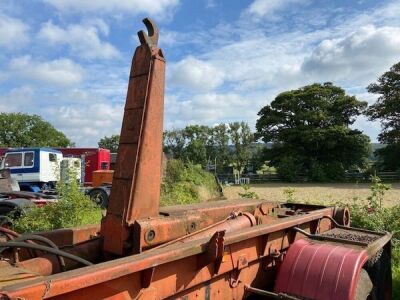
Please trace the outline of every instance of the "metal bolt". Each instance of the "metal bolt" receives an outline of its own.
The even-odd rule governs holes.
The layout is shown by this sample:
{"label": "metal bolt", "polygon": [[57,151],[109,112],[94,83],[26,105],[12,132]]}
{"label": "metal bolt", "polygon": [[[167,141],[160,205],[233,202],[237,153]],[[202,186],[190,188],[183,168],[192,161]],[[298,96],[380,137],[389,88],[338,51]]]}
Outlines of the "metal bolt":
{"label": "metal bolt", "polygon": [[148,230],[145,234],[145,239],[147,243],[148,241],[148,243],[152,241],[153,239],[154,241],[155,235],[156,235],[154,230]]}
{"label": "metal bolt", "polygon": [[196,228],[196,223],[194,222],[193,221],[190,225],[190,231],[194,231]]}

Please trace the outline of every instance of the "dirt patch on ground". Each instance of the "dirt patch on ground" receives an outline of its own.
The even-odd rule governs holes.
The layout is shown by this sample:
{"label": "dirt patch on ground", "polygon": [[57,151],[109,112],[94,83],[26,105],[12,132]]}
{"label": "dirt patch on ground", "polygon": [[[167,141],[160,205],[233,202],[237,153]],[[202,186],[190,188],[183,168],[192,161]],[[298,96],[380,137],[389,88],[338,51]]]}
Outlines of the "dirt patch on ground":
{"label": "dirt patch on ground", "polygon": [[[251,185],[251,190],[257,193],[261,199],[272,201],[287,201],[287,197],[284,193],[284,189],[291,188],[295,189],[293,196],[296,201],[308,203],[320,202],[326,204],[331,204],[337,202],[353,203],[353,199],[358,199],[365,200],[370,194],[369,183],[363,183],[358,184],[350,183],[331,183],[324,184],[312,183],[302,184],[298,183],[294,184],[284,183],[268,183],[264,184],[257,184]],[[391,206],[400,204],[400,183],[392,183],[392,189],[386,192],[385,197],[385,206]],[[244,190],[239,186],[231,186],[229,187],[224,187],[224,195],[229,199],[235,199],[239,198],[238,193]]]}

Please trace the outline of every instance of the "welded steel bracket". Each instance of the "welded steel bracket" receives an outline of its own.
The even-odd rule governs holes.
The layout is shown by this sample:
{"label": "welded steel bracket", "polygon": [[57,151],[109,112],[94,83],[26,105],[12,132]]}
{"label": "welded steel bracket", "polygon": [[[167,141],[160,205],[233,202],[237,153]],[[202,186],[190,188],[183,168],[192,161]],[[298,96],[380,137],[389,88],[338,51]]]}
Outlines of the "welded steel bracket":
{"label": "welded steel bracket", "polygon": [[198,269],[203,268],[213,262],[213,275],[218,274],[223,259],[224,251],[224,242],[225,230],[215,232],[210,241],[208,245],[207,251],[200,256],[198,260]]}
{"label": "welded steel bracket", "polygon": [[142,288],[148,288],[150,285],[153,279],[155,268],[156,267],[151,267],[151,268],[143,270],[141,280]]}
{"label": "welded steel bracket", "polygon": [[241,254],[243,255],[240,255],[237,261],[236,268],[234,269],[230,272],[229,281],[230,287],[233,288],[237,287],[240,281],[240,273],[242,269],[248,267],[248,262],[247,255],[245,254]]}

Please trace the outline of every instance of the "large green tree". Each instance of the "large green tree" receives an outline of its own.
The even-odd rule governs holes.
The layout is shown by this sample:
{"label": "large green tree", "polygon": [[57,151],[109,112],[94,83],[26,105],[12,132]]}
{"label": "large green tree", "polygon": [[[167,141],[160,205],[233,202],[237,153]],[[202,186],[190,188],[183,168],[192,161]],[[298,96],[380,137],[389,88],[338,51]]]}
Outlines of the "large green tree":
{"label": "large green tree", "polygon": [[377,152],[378,156],[382,158],[381,164],[385,170],[393,170],[400,169],[400,85],[400,62],[391,67],[389,71],[385,72],[382,76],[378,78],[377,82],[369,85],[366,89],[371,93],[378,94],[379,96],[376,102],[369,107],[367,111],[367,115],[370,120],[380,120],[382,128],[378,138],[381,143],[387,144],[386,148],[378,149]]}
{"label": "large green tree", "polygon": [[20,113],[0,113],[0,147],[65,147],[73,145],[73,144],[64,134],[53,127],[50,123],[45,121],[39,116]]}
{"label": "large green tree", "polygon": [[249,162],[251,158],[252,154],[252,144],[254,141],[254,136],[250,129],[249,125],[244,122],[234,122],[229,124],[229,129],[230,137],[234,150],[232,154],[232,162],[234,167],[239,173],[243,172],[246,166]]}
{"label": "large green tree", "polygon": [[210,135],[210,129],[208,126],[200,125],[190,125],[185,127],[184,134],[185,138],[187,142],[184,152],[183,156],[186,161],[189,161],[195,164],[199,164],[203,166],[207,165],[208,157],[208,150]]}
{"label": "large green tree", "polygon": [[272,142],[274,147],[266,150],[266,159],[277,168],[279,174],[288,180],[295,180],[300,173],[304,173],[309,179],[317,181],[342,179],[345,171],[350,168],[364,166],[370,150],[369,143],[369,138],[358,130],[349,127],[363,111],[368,103],[357,100],[354,96],[346,95],[344,90],[328,82],[323,84],[314,84],[279,94],[270,104],[262,108],[258,114],[259,118],[256,124],[257,136],[262,138],[265,142]]}
{"label": "large green tree", "polygon": [[220,124],[212,127],[201,125],[189,125],[182,129],[175,129],[164,131],[164,152],[170,156],[184,161],[202,165],[204,167],[211,167],[216,161],[216,166],[217,172],[223,172],[225,167],[232,166],[236,169],[242,171],[252,157],[252,144],[255,139],[247,123],[241,122],[235,122],[228,124]]}
{"label": "large green tree", "polygon": [[183,157],[183,153],[186,142],[184,132],[184,130],[180,129],[174,129],[170,130],[164,131],[163,138],[163,145],[164,143],[163,151],[171,157],[177,159],[182,159]]}
{"label": "large green tree", "polygon": [[228,125],[222,123],[222,124],[217,125],[212,128],[212,135],[211,139],[213,146],[214,151],[210,156],[211,162],[213,159],[216,163],[216,172],[220,173],[224,172],[224,167],[228,166],[231,161],[231,157],[229,151],[229,141],[230,139],[229,134],[229,130]]}
{"label": "large green tree", "polygon": [[210,151],[213,151],[211,137],[212,128],[202,125],[189,125],[182,129],[173,129],[165,131],[163,136],[164,138],[164,152],[168,154],[171,157],[179,159],[204,166],[207,164],[208,157],[211,155]]}
{"label": "large green tree", "polygon": [[99,140],[98,145],[99,147],[104,148],[110,150],[111,153],[117,153],[118,151],[120,135],[112,135],[110,136],[105,136]]}

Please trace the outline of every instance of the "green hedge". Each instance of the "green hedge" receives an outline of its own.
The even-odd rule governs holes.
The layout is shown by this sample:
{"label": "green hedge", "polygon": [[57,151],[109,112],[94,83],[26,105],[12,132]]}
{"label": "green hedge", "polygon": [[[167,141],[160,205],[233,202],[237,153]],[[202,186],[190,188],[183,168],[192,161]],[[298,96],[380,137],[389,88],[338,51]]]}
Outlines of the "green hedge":
{"label": "green hedge", "polygon": [[214,176],[210,173],[202,169],[200,165],[195,165],[191,163],[184,163],[180,160],[170,159],[172,160],[168,160],[164,178],[161,189],[161,205],[166,206],[166,205],[187,204],[200,202],[209,199],[204,199],[204,196],[214,198],[219,196],[219,189]]}

